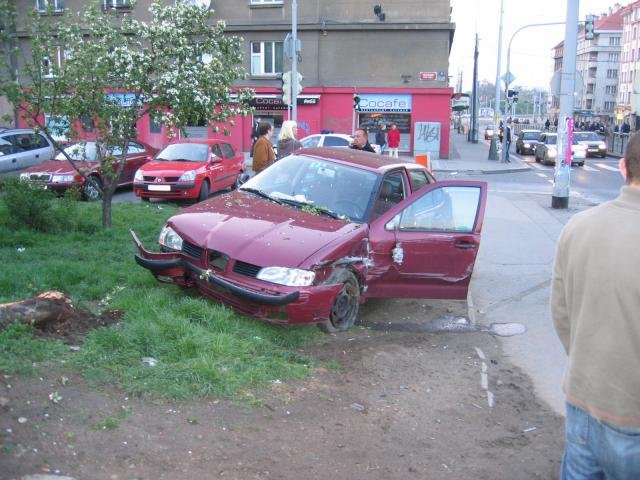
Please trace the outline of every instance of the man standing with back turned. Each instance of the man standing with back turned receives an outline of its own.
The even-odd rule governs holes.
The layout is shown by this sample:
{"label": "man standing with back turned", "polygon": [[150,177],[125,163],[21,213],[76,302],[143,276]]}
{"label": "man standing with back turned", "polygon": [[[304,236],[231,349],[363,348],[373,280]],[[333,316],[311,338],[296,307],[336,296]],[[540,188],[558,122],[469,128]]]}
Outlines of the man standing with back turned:
{"label": "man standing with back turned", "polygon": [[629,140],[624,157],[618,165],[626,182],[618,198],[577,214],[564,227],[558,242],[553,272],[551,306],[554,325],[568,355],[568,366],[565,374],[564,389],[567,399],[565,447],[561,470],[561,480],[586,479],[619,480],[640,479],[640,275],[640,150],[640,134],[635,134]]}

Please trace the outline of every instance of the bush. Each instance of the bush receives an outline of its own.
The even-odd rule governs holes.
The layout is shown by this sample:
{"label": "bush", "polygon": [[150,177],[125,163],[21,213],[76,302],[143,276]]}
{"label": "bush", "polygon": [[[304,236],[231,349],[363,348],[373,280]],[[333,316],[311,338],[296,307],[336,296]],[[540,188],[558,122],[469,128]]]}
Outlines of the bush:
{"label": "bush", "polygon": [[25,228],[45,233],[51,233],[69,231],[80,231],[90,233],[97,230],[99,219],[87,215],[78,202],[80,196],[77,190],[71,189],[62,197],[58,199],[52,191],[32,186],[16,178],[9,178],[2,183],[2,198],[7,208],[7,220],[10,226],[18,229]]}

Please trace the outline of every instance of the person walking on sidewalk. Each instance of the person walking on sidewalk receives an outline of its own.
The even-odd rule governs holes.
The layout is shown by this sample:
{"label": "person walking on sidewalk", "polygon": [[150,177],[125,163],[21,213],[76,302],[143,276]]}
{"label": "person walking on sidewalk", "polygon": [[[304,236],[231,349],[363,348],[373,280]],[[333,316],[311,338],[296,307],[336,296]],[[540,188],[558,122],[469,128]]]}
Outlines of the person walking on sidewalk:
{"label": "person walking on sidewalk", "polygon": [[375,139],[375,143],[379,145],[380,149],[380,154],[384,154],[386,147],[387,140],[386,139],[386,126],[383,122],[383,124],[380,124],[378,131],[376,132]]}
{"label": "person walking on sidewalk", "polygon": [[574,215],[561,232],[557,247],[553,270],[551,300],[552,319],[557,333],[568,355],[568,364],[563,387],[567,399],[565,445],[561,469],[561,479],[603,479],[611,480],[640,479],[640,315],[640,284],[638,280],[640,224],[640,134],[635,134],[629,140],[624,157],[619,161],[619,168],[626,181],[618,198]]}
{"label": "person walking on sidewalk", "polygon": [[512,123],[511,119],[507,119],[507,125],[505,129],[505,145],[504,162],[509,163],[510,163],[510,159],[509,155],[510,151],[510,147],[512,140],[511,123]]}
{"label": "person walking on sidewalk", "polygon": [[398,158],[398,151],[400,140],[400,133],[395,123],[392,123],[389,131],[387,137],[388,144],[389,150],[389,156],[392,157]]}

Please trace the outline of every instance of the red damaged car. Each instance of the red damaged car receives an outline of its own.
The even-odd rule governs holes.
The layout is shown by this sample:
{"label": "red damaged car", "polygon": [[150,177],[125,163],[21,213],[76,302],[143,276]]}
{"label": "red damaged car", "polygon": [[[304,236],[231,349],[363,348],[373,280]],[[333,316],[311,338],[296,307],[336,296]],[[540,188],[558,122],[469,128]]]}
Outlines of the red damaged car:
{"label": "red damaged car", "polygon": [[192,206],[171,217],[159,234],[160,253],[146,250],[132,230],[132,235],[139,251],[135,258],[138,264],[147,269],[160,281],[190,287],[245,314],[272,322],[290,324],[316,323],[327,332],[345,331],[355,323],[360,303],[370,298],[466,299],[479,244],[486,200],[487,183],[472,181],[436,181],[423,166],[373,154],[346,149],[317,148],[301,150],[278,161],[233,191]]}
{"label": "red damaged car", "polygon": [[171,143],[166,146],[157,154],[153,160],[136,172],[134,183],[134,193],[143,200],[154,198],[175,199],[194,199],[202,201],[208,198],[211,192],[236,187],[240,176],[244,171],[244,155],[236,153],[229,143],[216,139],[182,139]]}

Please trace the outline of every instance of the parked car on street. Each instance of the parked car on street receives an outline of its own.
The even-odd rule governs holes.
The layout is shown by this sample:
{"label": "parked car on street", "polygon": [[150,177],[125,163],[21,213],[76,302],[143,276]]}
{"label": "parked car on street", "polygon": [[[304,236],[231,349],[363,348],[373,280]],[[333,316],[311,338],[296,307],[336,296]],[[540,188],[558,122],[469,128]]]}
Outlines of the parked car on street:
{"label": "parked car on street", "polygon": [[21,170],[44,162],[53,158],[55,150],[50,141],[40,132],[36,133],[33,129],[0,129],[0,173],[4,173]]}
{"label": "parked car on street", "polygon": [[539,139],[542,132],[539,130],[523,130],[517,135],[516,146],[516,153],[521,154],[534,154],[536,145]]}
{"label": "parked car on street", "polygon": [[[535,150],[535,158],[536,162],[541,162],[545,165],[555,165],[557,154],[557,134],[544,132],[541,135]],[[574,137],[571,149],[571,164],[574,165],[583,166],[586,158],[586,148],[584,145],[580,145]]]}
{"label": "parked car on street", "polygon": [[[300,140],[304,148],[325,147],[336,147],[349,148],[353,141],[353,136],[344,134],[332,133],[330,134],[315,134],[307,136]],[[374,143],[371,137],[369,142],[376,152],[376,153],[380,153],[380,146]]]}
{"label": "parked car on street", "polygon": [[200,201],[207,199],[212,192],[236,187],[245,169],[243,155],[236,153],[230,143],[217,139],[182,139],[173,142],[164,147],[155,157],[136,172],[134,182],[134,194],[144,200],[154,198],[173,199],[178,200],[193,199]]}
{"label": "parked car on street", "polygon": [[271,322],[286,324],[316,323],[326,332],[347,331],[355,322],[360,304],[370,298],[399,298],[466,299],[480,240],[488,185],[478,181],[436,181],[423,165],[347,149],[316,148],[301,150],[276,162],[232,192],[222,194],[184,210],[170,218],[162,229],[159,237],[160,253],[147,250],[132,230],[132,237],[139,251],[135,258],[138,264],[147,269],[160,281],[192,288],[245,314]]}
{"label": "parked car on street", "polygon": [[485,129],[484,136],[485,140],[490,140],[493,138],[494,134],[494,126],[492,125],[487,125]]}
{"label": "parked car on street", "polygon": [[[39,185],[58,193],[63,193],[74,186],[79,189],[86,200],[94,201],[102,198],[102,188],[105,182],[104,176],[98,157],[98,147],[95,141],[87,141],[69,145],[63,149],[76,164],[79,170],[84,173],[84,176],[74,169],[63,153],[58,153],[53,160],[26,169],[20,176],[22,180]],[[138,168],[150,160],[158,150],[142,142],[131,140],[128,145],[125,165],[118,180],[118,187],[128,186],[133,183],[134,175]],[[110,154],[114,156],[120,161],[123,157],[121,147],[111,149]],[[102,153],[107,156],[107,151]]]}
{"label": "parked car on street", "polygon": [[579,131],[573,133],[573,137],[582,145],[585,145],[586,149],[586,156],[600,156],[604,159],[607,155],[607,144],[597,132],[587,131]]}

